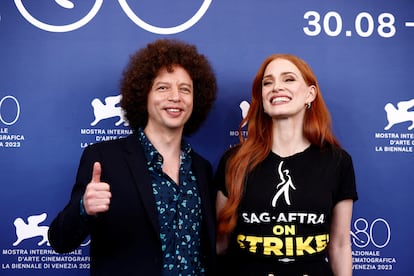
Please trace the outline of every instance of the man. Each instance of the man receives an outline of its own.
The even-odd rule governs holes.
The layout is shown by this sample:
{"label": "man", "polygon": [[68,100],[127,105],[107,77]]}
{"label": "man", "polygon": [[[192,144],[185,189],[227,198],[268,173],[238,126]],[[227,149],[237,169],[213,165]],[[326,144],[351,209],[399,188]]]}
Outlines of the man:
{"label": "man", "polygon": [[91,275],[213,275],[215,267],[215,238],[214,197],[211,188],[212,168],[209,162],[195,152],[182,138],[195,132],[205,120],[215,100],[217,87],[214,73],[207,59],[192,45],[175,40],[159,39],[133,54],[124,72],[121,87],[122,96],[121,105],[134,133],[125,138],[95,144],[86,148],[82,156],[70,201],[54,220],[49,229],[49,240],[52,247],[59,253],[74,251],[90,234]]}

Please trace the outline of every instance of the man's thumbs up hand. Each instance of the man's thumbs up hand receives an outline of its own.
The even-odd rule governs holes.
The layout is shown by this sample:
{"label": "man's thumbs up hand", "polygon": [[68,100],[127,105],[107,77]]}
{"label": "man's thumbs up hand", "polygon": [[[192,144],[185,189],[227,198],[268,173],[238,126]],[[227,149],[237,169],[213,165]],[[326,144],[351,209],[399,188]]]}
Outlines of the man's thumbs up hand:
{"label": "man's thumbs up hand", "polygon": [[85,211],[88,215],[93,216],[99,213],[108,211],[110,203],[111,195],[109,183],[101,182],[101,173],[102,171],[100,162],[95,162],[93,168],[92,176],[91,181],[87,186],[85,192],[83,196],[83,202]]}

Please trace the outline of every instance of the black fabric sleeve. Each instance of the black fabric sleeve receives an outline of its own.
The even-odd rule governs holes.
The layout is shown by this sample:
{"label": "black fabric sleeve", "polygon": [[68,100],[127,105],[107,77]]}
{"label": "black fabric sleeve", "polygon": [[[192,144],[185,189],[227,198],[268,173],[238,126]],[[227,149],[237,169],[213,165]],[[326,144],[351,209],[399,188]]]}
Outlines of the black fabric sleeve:
{"label": "black fabric sleeve", "polygon": [[221,191],[227,198],[228,195],[225,178],[226,174],[226,168],[228,160],[229,160],[234,153],[238,150],[239,146],[236,146],[231,148],[224,152],[219,162],[214,178],[214,185],[217,191]]}
{"label": "black fabric sleeve", "polygon": [[97,157],[97,151],[94,150],[96,146],[89,146],[84,151],[81,157],[75,184],[72,190],[70,199],[65,207],[52,222],[49,228],[48,234],[49,242],[54,250],[59,253],[67,253],[76,249],[87,237],[90,234],[88,222],[81,216],[80,201],[89,182],[91,178],[93,165],[94,161],[99,161]]}
{"label": "black fabric sleeve", "polygon": [[358,196],[356,186],[355,174],[353,164],[352,158],[344,149],[341,153],[340,159],[339,185],[336,195],[335,201],[338,202],[342,200],[348,199],[352,199],[354,201],[358,200]]}

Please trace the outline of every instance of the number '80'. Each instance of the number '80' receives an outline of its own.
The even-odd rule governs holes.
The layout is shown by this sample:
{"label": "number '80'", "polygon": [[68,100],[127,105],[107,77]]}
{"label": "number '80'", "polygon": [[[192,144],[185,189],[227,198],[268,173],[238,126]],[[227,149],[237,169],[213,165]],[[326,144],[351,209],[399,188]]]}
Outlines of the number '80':
{"label": "number '80'", "polygon": [[370,223],[364,218],[359,218],[354,222],[353,227],[353,232],[351,229],[351,237],[352,243],[356,246],[360,248],[364,248],[370,244],[371,244],[378,248],[382,248],[388,245],[391,237],[391,230],[389,225],[387,221],[381,218],[377,218]]}

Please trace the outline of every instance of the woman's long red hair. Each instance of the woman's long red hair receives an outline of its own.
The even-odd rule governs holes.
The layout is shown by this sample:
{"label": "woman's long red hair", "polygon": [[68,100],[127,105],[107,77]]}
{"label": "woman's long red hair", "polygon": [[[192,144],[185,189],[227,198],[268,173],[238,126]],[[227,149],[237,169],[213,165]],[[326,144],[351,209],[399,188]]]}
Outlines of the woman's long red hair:
{"label": "woman's long red hair", "polygon": [[293,55],[287,54],[273,54],[265,59],[258,71],[254,79],[252,87],[252,95],[249,112],[240,124],[239,133],[242,133],[241,128],[245,123],[248,123],[248,138],[246,139],[240,134],[240,146],[236,153],[230,158],[226,167],[226,185],[228,196],[227,202],[224,207],[220,212],[218,218],[218,235],[225,235],[232,232],[237,222],[237,211],[243,194],[245,177],[249,173],[261,162],[266,158],[270,151],[272,146],[272,118],[264,113],[262,98],[262,81],[265,69],[270,62],[276,59],[284,59],[293,63],[299,70],[308,86],[314,85],[317,93],[311,108],[306,110],[303,127],[304,135],[311,143],[320,147],[328,143],[339,147],[339,143],[332,132],[331,125],[331,118],[328,110],[320,92],[316,77],[307,63],[301,59]]}

